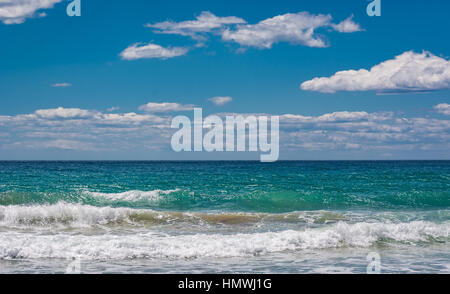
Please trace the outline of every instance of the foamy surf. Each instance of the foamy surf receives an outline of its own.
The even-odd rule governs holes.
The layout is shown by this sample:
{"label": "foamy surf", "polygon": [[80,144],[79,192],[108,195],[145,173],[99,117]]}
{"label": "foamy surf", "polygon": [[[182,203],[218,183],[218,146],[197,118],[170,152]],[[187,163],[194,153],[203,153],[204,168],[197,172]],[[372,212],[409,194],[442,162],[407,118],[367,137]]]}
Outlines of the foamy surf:
{"label": "foamy surf", "polygon": [[59,202],[57,204],[22,206],[18,205],[4,206],[0,206],[0,226],[5,227],[32,227],[51,228],[52,226],[65,227],[86,227],[99,225],[118,224],[122,223],[138,225],[153,224],[167,224],[179,222],[183,222],[201,224],[231,224],[252,223],[260,221],[263,219],[276,218],[284,219],[289,218],[289,215],[280,215],[280,216],[264,214],[238,213],[211,213],[189,212],[161,211],[157,211],[149,209],[136,209],[120,207],[115,208],[107,206],[100,207],[73,203]]}
{"label": "foamy surf", "polygon": [[84,194],[95,198],[100,198],[108,200],[117,201],[131,201],[129,202],[146,200],[151,201],[156,201],[161,200],[164,195],[168,195],[172,193],[179,192],[181,189],[163,190],[159,189],[155,190],[148,191],[132,190],[119,193],[108,193],[85,191]]}
{"label": "foamy surf", "polygon": [[213,212],[209,213],[193,212],[157,211],[149,209],[134,209],[130,208],[105,206],[101,207],[71,203],[67,203],[61,201],[55,204],[22,206],[20,205],[0,206],[0,226],[7,227],[40,227],[44,228],[49,226],[70,227],[85,227],[99,225],[117,224],[122,223],[139,225],[184,222],[196,224],[223,224],[227,225],[250,224],[266,221],[274,221],[290,223],[323,223],[334,222],[347,219],[345,215],[334,212],[323,211],[309,212],[298,212],[282,214],[253,213],[235,212]]}
{"label": "foamy surf", "polygon": [[53,234],[46,234],[15,232],[2,232],[0,244],[0,259],[28,259],[59,258],[68,259],[77,258],[89,260],[116,260],[141,258],[145,259],[212,258],[219,258],[257,256],[286,252],[294,252],[311,249],[350,248],[367,248],[375,246],[382,242],[388,244],[417,244],[436,242],[447,243],[449,236],[449,224],[440,225],[421,221],[397,224],[375,223],[365,223],[349,224],[341,222],[327,227],[305,229],[300,231],[288,230],[277,232],[273,232],[226,234],[196,234],[174,235],[156,231],[136,231],[132,233],[87,235],[63,233]]}
{"label": "foamy surf", "polygon": [[[52,258],[98,260],[146,259],[165,258],[174,259],[243,257],[248,256],[261,256],[277,253],[336,248],[368,248],[380,245],[387,246],[433,244],[447,246],[449,239],[449,231],[450,225],[448,221],[436,223],[428,221],[393,222],[392,215],[385,213],[378,215],[347,214],[327,211],[303,212],[284,214],[238,213],[203,213],[163,212],[146,209],[99,207],[61,202],[53,205],[17,206],[0,206],[0,255],[0,259],[31,259]],[[253,224],[245,230],[252,232],[240,233],[235,227],[243,224]],[[292,229],[272,231],[274,222],[279,229],[284,222]],[[95,228],[102,228],[113,224],[114,230],[91,230]],[[204,229],[203,234],[191,229],[196,225]],[[159,225],[171,226],[175,230],[160,229]],[[227,225],[231,230],[220,231],[222,225]],[[70,228],[82,229],[76,231],[66,230]]]}
{"label": "foamy surf", "polygon": [[448,178],[450,167],[449,162],[281,162],[271,165],[262,165],[249,162],[192,162],[187,163],[135,162],[2,162],[1,166],[0,209],[0,273],[37,272],[63,272],[74,259],[81,259],[81,272],[197,273],[238,272],[279,273],[366,272],[368,252],[377,252],[381,255],[382,272],[448,272],[450,220]]}
{"label": "foamy surf", "polygon": [[357,223],[361,222],[380,223],[406,223],[419,220],[430,220],[441,222],[448,220],[450,210],[416,212],[412,213],[402,212],[382,212],[369,214],[362,212],[316,211],[302,211],[276,214],[266,213],[231,212],[193,212],[171,211],[159,211],[151,209],[139,209],[122,207],[100,206],[94,206],[60,201],[55,204],[33,205],[18,205],[0,206],[0,227],[30,228],[35,227],[53,229],[57,227],[87,227],[100,225],[119,224],[138,225],[171,224],[181,223],[207,225],[225,225],[258,224],[263,225],[271,223],[308,226],[315,225],[325,225],[340,222]]}

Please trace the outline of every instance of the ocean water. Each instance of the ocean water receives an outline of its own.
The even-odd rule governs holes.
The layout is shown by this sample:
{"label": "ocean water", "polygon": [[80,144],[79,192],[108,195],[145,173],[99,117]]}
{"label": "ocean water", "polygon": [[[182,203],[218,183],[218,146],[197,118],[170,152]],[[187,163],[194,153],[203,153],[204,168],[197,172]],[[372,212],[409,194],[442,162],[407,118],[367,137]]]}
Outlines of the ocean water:
{"label": "ocean water", "polygon": [[368,265],[367,255],[374,252],[380,255],[381,273],[450,273],[450,161],[367,161],[279,162],[273,163],[241,162],[0,162],[0,273],[63,273],[77,263],[82,273],[365,273]]}

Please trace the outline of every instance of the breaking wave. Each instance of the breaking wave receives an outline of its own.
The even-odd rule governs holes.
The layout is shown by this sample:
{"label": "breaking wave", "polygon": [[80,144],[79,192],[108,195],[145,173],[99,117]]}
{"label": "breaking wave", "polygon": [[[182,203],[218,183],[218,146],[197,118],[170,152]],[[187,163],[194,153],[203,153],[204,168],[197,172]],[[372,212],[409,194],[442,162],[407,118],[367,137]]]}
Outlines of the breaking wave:
{"label": "breaking wave", "polygon": [[311,228],[299,231],[291,230],[276,232],[225,234],[201,234],[171,235],[159,232],[144,232],[120,235],[112,234],[91,235],[69,234],[38,234],[10,232],[2,233],[0,244],[0,259],[16,259],[59,258],[68,259],[77,258],[89,260],[97,260],[171,258],[176,259],[181,258],[185,259],[211,257],[220,258],[264,255],[281,252],[294,252],[309,249],[321,249],[351,247],[367,248],[376,245],[381,242],[394,242],[419,244],[425,242],[434,242],[447,243],[449,236],[449,225],[441,225],[420,221],[397,224],[373,223],[346,224],[341,222],[324,228]]}
{"label": "breaking wave", "polygon": [[162,195],[168,195],[172,193],[180,191],[179,189],[167,190],[161,190],[157,189],[159,190],[145,191],[134,190],[118,193],[111,193],[91,192],[87,191],[85,194],[95,198],[102,198],[107,200],[118,201],[130,201],[130,202],[143,200],[156,201],[162,199]]}
{"label": "breaking wave", "polygon": [[301,212],[281,214],[253,213],[235,212],[237,213],[223,212],[211,213],[191,212],[159,211],[148,209],[137,209],[121,207],[114,208],[107,206],[101,207],[63,202],[59,202],[51,205],[38,205],[24,206],[20,205],[0,206],[0,226],[7,227],[41,227],[45,228],[49,226],[78,227],[86,227],[99,225],[118,224],[144,225],[161,224],[169,224],[177,222],[183,222],[201,224],[227,224],[229,225],[255,223],[263,221],[296,222],[299,223],[313,223],[320,224],[345,220],[346,216],[338,213],[326,211]]}
{"label": "breaking wave", "polygon": [[[448,212],[443,213],[443,221],[412,220],[407,217],[394,219],[390,213],[377,216],[350,215],[327,211],[302,212],[282,214],[246,213],[208,213],[162,212],[146,209],[99,207],[61,202],[53,205],[19,206],[0,206],[0,259],[77,258],[90,260],[141,259],[163,258],[184,259],[210,257],[220,258],[254,256],[285,252],[294,252],[311,249],[346,248],[365,248],[376,246],[437,244],[448,246],[450,224],[448,220]],[[217,229],[217,225],[228,225],[233,226],[247,223],[268,225],[261,230],[247,230],[240,232],[234,229],[220,233]],[[94,228],[108,225],[119,225],[119,229],[109,231],[81,230],[66,230],[71,227]],[[193,224],[210,225],[210,229],[202,231],[185,231]],[[271,230],[270,222],[293,223],[289,230],[277,225],[277,230]],[[173,230],[159,230],[151,226],[164,224],[175,225]]]}

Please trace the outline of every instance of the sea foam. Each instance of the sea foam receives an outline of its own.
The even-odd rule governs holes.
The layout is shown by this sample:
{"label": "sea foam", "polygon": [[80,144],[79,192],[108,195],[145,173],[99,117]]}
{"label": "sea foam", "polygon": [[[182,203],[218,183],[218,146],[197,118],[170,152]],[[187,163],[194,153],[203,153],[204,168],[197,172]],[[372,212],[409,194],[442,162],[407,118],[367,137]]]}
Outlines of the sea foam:
{"label": "sea foam", "polygon": [[170,194],[176,192],[181,191],[178,189],[164,190],[156,189],[158,190],[146,191],[132,190],[119,193],[110,193],[92,192],[88,191],[84,193],[95,198],[103,198],[108,200],[119,201],[137,201],[144,200],[155,201],[160,200],[162,196]]}
{"label": "sea foam", "polygon": [[[365,222],[349,223],[341,221],[333,224],[294,230],[270,231],[246,233],[219,233],[212,231],[208,233],[197,233],[169,232],[147,229],[117,230],[105,233],[92,233],[88,234],[68,231],[42,232],[38,230],[28,231],[19,231],[11,230],[0,232],[0,259],[79,258],[89,260],[108,260],[141,258],[146,259],[160,258],[164,259],[216,258],[256,256],[285,252],[294,252],[312,249],[347,248],[367,248],[384,244],[384,246],[418,245],[426,243],[434,243],[447,246],[449,239],[449,222],[439,224],[425,221],[415,221],[404,223]],[[80,220],[86,218],[94,222],[123,217],[133,212],[126,209],[98,208],[61,205],[49,208],[25,208],[21,211],[22,215],[17,211],[15,215],[22,218],[26,215],[39,218],[44,215],[48,217],[69,217]],[[3,210],[3,222],[7,219],[12,220],[14,215]]]}

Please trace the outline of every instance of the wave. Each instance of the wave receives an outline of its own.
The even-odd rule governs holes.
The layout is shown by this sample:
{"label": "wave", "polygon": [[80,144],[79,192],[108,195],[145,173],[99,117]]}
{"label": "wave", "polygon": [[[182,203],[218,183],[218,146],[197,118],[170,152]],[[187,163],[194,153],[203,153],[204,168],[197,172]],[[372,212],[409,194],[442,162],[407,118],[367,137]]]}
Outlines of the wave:
{"label": "wave", "polygon": [[266,221],[275,221],[289,223],[323,224],[342,220],[346,220],[346,216],[337,212],[323,211],[300,212],[280,214],[231,212],[213,212],[209,213],[193,212],[158,211],[147,209],[138,209],[119,207],[116,208],[107,206],[101,207],[70,203],[60,201],[56,204],[24,206],[20,205],[0,206],[0,227],[39,227],[46,228],[50,226],[69,227],[87,227],[99,225],[127,224],[134,225],[142,225],[171,224],[181,222],[196,224],[210,224],[214,225],[219,224],[232,225],[256,223]]}
{"label": "wave", "polygon": [[132,190],[119,193],[109,193],[93,192],[87,191],[83,194],[96,198],[102,198],[107,200],[118,201],[132,201],[130,202],[137,201],[145,200],[154,201],[161,200],[163,195],[168,195],[172,193],[178,192],[181,190],[179,189],[168,190],[164,190],[156,189],[158,190],[146,191]]}
{"label": "wave", "polygon": [[147,191],[133,190],[111,193],[99,192],[80,189],[66,192],[24,192],[10,191],[0,192],[0,205],[16,205],[39,204],[54,204],[61,201],[70,202],[78,202],[86,204],[106,204],[110,203],[135,204],[140,204],[144,203],[153,204],[157,204],[162,200],[176,201],[176,198],[168,199],[167,196],[173,193],[180,192],[180,189],[163,190],[159,189]]}
{"label": "wave", "polygon": [[123,208],[99,207],[77,204],[71,204],[62,202],[52,205],[43,205],[21,206],[14,205],[8,206],[0,206],[0,226],[7,227],[21,227],[40,226],[45,227],[50,225],[71,226],[79,226],[84,227],[92,225],[99,225],[126,220],[130,210]]}
{"label": "wave", "polygon": [[230,212],[196,212],[160,211],[149,209],[140,209],[120,207],[100,206],[94,206],[60,201],[56,204],[34,205],[16,205],[0,206],[0,227],[26,227],[40,227],[45,228],[54,226],[65,227],[85,227],[124,224],[135,225],[147,225],[183,223],[205,225],[203,224],[219,225],[217,224],[232,225],[266,223],[275,222],[289,224],[322,225],[336,223],[341,221],[353,223],[364,222],[398,223],[422,220],[442,223],[450,220],[450,210],[398,212],[380,212],[376,213],[332,211],[323,210],[315,211],[301,211],[277,214],[265,213]]}
{"label": "wave", "polygon": [[109,191],[89,190],[85,187],[74,188],[66,191],[50,191],[46,192],[34,191],[8,191],[0,192],[0,205],[54,204],[63,201],[70,203],[78,203],[96,206],[108,206],[164,210],[216,210],[241,211],[263,213],[287,213],[297,211],[330,210],[350,210],[369,209],[373,211],[420,209],[448,209],[450,199],[446,193],[404,193],[372,195],[363,193],[359,194],[349,194],[337,192],[299,191],[267,191],[258,189],[251,191],[220,190],[200,189],[190,187],[152,190],[148,191],[139,190],[117,191],[120,187],[116,186],[109,186]]}
{"label": "wave", "polygon": [[167,259],[220,258],[254,256],[261,256],[277,253],[296,252],[309,249],[350,248],[366,248],[386,243],[397,243],[416,244],[437,242],[448,243],[449,239],[449,224],[438,224],[422,221],[415,221],[408,223],[393,224],[381,223],[363,223],[349,224],[341,222],[325,227],[300,230],[287,230],[276,232],[244,233],[226,234],[198,234],[172,235],[161,232],[135,232],[131,234],[106,234],[94,235],[72,234],[46,234],[22,233],[10,231],[1,233],[0,246],[0,259],[28,259],[53,258],[91,260],[156,259],[160,258]]}

